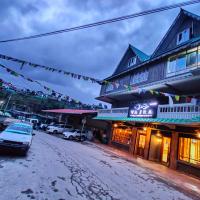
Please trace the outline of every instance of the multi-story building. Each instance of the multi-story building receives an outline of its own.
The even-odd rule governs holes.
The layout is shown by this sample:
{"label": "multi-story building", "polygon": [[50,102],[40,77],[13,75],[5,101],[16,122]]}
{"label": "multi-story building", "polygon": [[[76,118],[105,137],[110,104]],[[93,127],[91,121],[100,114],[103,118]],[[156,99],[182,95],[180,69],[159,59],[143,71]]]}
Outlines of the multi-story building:
{"label": "multi-story building", "polygon": [[118,147],[128,150],[131,154],[153,161],[163,164],[173,169],[179,169],[200,176],[200,78],[200,17],[182,9],[163,38],[151,56],[146,55],[145,53],[130,44],[113,74],[104,80],[100,93],[100,96],[96,99],[112,104],[111,109],[99,110],[96,119],[110,122],[111,126],[110,138],[109,143]]}

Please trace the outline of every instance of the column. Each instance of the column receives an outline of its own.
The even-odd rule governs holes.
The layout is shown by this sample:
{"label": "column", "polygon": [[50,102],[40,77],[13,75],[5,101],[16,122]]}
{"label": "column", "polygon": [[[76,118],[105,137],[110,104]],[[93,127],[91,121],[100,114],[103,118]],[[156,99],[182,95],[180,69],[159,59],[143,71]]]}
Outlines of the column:
{"label": "column", "polygon": [[171,148],[169,149],[171,149],[170,154],[170,163],[169,167],[172,169],[176,169],[177,167],[177,163],[178,149],[178,145],[179,133],[175,132],[172,132],[171,144]]}
{"label": "column", "polygon": [[150,144],[151,134],[151,128],[147,128],[146,135],[145,147],[144,152],[144,158],[147,159],[148,159],[149,151]]}
{"label": "column", "polygon": [[108,144],[111,145],[112,137],[114,128],[112,122],[108,122],[107,128],[108,132]]}
{"label": "column", "polygon": [[135,127],[133,127],[132,132],[132,134],[129,147],[129,152],[131,155],[135,154],[136,139],[137,137],[137,128]]}

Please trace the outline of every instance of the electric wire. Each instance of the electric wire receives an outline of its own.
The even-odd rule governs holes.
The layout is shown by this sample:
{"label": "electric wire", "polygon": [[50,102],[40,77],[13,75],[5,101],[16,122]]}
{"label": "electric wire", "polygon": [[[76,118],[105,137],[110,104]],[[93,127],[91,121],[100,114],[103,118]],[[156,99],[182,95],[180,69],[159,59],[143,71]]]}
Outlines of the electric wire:
{"label": "electric wire", "polygon": [[180,7],[182,7],[198,3],[200,3],[200,0],[190,0],[192,1],[187,1],[180,3],[173,4],[166,6],[161,7],[153,9],[150,9],[145,11],[139,12],[132,14],[119,17],[113,18],[106,20],[96,22],[78,26],[73,27],[59,30],[45,33],[33,35],[31,36],[21,37],[10,39],[4,40],[0,40],[0,43],[4,43],[11,42],[19,41],[32,39],[49,36],[63,33],[81,30],[103,25],[108,24],[114,23],[116,22],[125,20],[138,17],[147,15],[151,14],[168,10]]}

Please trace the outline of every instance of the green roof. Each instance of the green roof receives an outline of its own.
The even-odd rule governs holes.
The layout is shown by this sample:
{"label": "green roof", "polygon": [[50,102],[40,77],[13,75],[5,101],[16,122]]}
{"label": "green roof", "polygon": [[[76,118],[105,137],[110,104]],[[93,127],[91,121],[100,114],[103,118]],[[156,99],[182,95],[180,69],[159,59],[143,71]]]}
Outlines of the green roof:
{"label": "green roof", "polygon": [[145,61],[146,61],[151,57],[149,56],[137,48],[133,46],[130,44],[130,46],[132,50],[138,57],[142,62]]}
{"label": "green roof", "polygon": [[158,123],[176,124],[187,124],[196,123],[200,123],[200,117],[189,119],[180,119],[164,118],[136,118],[120,117],[95,117],[94,119],[98,120],[102,120],[119,121],[126,121],[141,122]]}

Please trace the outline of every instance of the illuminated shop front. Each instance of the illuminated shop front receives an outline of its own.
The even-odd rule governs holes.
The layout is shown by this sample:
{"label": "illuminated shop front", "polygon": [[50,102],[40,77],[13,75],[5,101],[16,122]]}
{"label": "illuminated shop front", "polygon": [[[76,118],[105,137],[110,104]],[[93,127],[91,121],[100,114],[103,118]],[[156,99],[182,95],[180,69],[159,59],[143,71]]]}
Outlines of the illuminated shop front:
{"label": "illuminated shop front", "polygon": [[158,131],[152,130],[151,135],[150,145],[149,154],[149,160],[159,162],[168,166],[170,161],[170,154],[171,138],[171,134],[170,132]]}
{"label": "illuminated shop front", "polygon": [[189,138],[183,137],[183,135],[182,134],[179,138],[179,146],[178,159],[181,161],[191,164],[196,165],[200,167],[200,137],[199,139],[195,138]]}
{"label": "illuminated shop front", "polygon": [[115,146],[116,148],[121,147],[135,157],[139,157],[148,160],[164,165],[173,169],[179,169],[188,173],[188,172],[195,175],[200,176],[200,134],[196,132],[196,128],[191,127],[191,132],[190,130],[187,134],[188,126],[186,131],[184,126],[177,126],[177,128],[171,129],[164,124],[141,123],[136,123],[130,122],[129,125],[128,120],[125,122],[113,122],[112,134],[110,144]]}
{"label": "illuminated shop front", "polygon": [[132,135],[132,128],[128,126],[126,126],[122,124],[115,124],[114,127],[112,137],[112,141],[123,145],[128,145],[130,144],[130,140]]}

